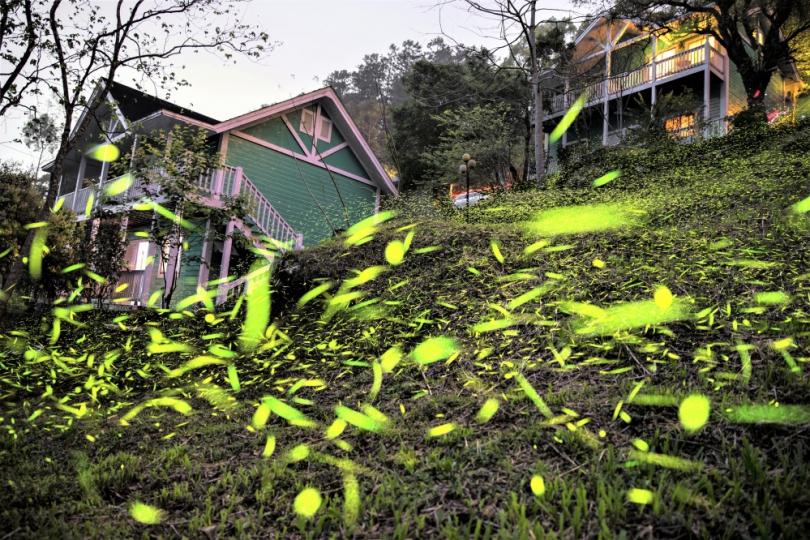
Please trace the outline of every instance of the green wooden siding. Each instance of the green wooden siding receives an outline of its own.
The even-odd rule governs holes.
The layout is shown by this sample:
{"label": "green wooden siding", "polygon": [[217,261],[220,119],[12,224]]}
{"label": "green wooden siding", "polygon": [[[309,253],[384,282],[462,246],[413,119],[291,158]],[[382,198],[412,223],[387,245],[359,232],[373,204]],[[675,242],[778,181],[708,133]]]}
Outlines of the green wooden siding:
{"label": "green wooden siding", "polygon": [[241,131],[248,135],[298,153],[303,153],[303,150],[292,135],[281,117],[279,117],[257,125],[252,126]]}
{"label": "green wooden siding", "polygon": [[[312,147],[312,137],[299,130],[301,115],[300,111],[291,111],[285,115],[307,148],[302,149],[290,132],[282,118],[278,117],[242,130],[243,133],[278,146],[301,154],[308,153]],[[338,145],[342,144],[347,141],[333,123],[330,141],[318,140],[317,151],[323,153]],[[330,117],[322,110],[322,116],[331,121]],[[353,169],[344,169],[354,173]],[[307,108],[314,112],[315,108]],[[364,172],[362,177],[367,178]]]}
{"label": "green wooden siding", "polygon": [[721,99],[722,89],[722,82],[715,80],[713,76],[711,79],[710,94],[710,99],[709,103],[710,107],[710,112],[709,119],[717,119],[725,115],[721,109],[722,103]]}
{"label": "green wooden siding", "polygon": [[727,83],[729,86],[729,92],[728,115],[730,116],[738,113],[747,108],[747,96],[743,82],[734,62],[729,60],[730,74],[730,79]]}
{"label": "green wooden siding", "polygon": [[172,298],[172,305],[187,297],[196,294],[196,290],[199,280],[200,262],[191,259],[202,256],[202,237],[199,235],[193,235],[188,239],[189,249],[183,251],[181,258],[181,265],[176,288]]}
{"label": "green wooden siding", "polygon": [[323,214],[313,198],[320,204],[335,229],[347,229],[344,210],[332,179],[337,185],[348,210],[350,223],[353,224],[374,213],[377,188],[342,176],[335,173],[330,174],[324,169],[239,138],[233,135],[230,139],[226,161],[229,165],[243,168],[243,172],[258,188],[296,232],[304,234],[304,246],[312,246],[333,235]]}
{"label": "green wooden siding", "polygon": [[784,98],[783,91],[784,87],[782,75],[778,72],[774,72],[766,89],[765,94],[765,102],[766,110],[770,111],[776,109],[784,107]]}
{"label": "green wooden siding", "polygon": [[615,50],[611,52],[611,75],[613,76],[632,71],[646,65],[652,55],[652,46],[651,39],[647,38]]}
{"label": "green wooden siding", "polygon": [[351,149],[346,147],[323,159],[326,164],[336,167],[344,171],[348,172],[366,179],[370,179],[369,176]]}

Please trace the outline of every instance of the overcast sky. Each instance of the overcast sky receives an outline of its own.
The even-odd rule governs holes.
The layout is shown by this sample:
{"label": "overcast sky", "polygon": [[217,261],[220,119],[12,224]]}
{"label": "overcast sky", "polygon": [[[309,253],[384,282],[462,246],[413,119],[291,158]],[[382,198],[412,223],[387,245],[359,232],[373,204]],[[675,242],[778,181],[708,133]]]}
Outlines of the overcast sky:
{"label": "overcast sky", "polygon": [[[245,20],[262,26],[273,41],[283,42],[261,65],[242,59],[235,64],[225,64],[208,53],[190,54],[174,59],[173,64],[186,66],[179,74],[192,84],[172,94],[171,101],[220,120],[224,120],[323,86],[322,80],[333,71],[342,69],[353,70],[366,54],[386,53],[391,44],[399,45],[407,38],[424,44],[443,33],[464,44],[494,47],[498,40],[486,38],[492,23],[447,5],[440,11],[431,0],[254,0],[245,7]],[[0,160],[14,159],[29,164],[36,161],[24,145],[10,142],[19,137],[23,119],[22,112],[10,112],[0,122]],[[569,0],[539,0],[538,7],[563,10],[573,9]],[[118,77],[120,83],[132,84],[131,77]],[[552,11],[542,13],[543,18],[551,16]],[[560,11],[556,16],[566,16],[568,11]]]}

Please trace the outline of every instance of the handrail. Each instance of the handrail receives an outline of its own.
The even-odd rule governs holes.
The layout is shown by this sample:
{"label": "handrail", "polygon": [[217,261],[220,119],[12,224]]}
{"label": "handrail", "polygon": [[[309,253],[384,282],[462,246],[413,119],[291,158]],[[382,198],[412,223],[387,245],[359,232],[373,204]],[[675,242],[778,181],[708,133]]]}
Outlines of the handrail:
{"label": "handrail", "polygon": [[[244,174],[239,167],[223,166],[218,169],[209,169],[198,178],[197,185],[203,195],[215,200],[221,200],[225,197],[243,196],[247,199],[249,211],[247,215],[266,237],[275,240],[280,244],[279,249],[284,251],[288,245],[293,249],[303,249],[303,234],[297,233],[286,221],[261,192]],[[76,192],[64,195],[59,198],[64,200],[63,206],[79,214],[84,214],[91,192],[98,201],[99,189],[95,187],[88,187]],[[131,186],[124,192],[111,198],[117,203],[122,204],[143,197],[147,185],[144,179],[137,177]],[[101,190],[113,182],[121,178],[120,176],[104,182]],[[153,191],[159,191],[158,186],[153,186]]]}
{"label": "handrail", "polygon": [[263,274],[270,271],[271,266],[268,264],[242,277],[235,280],[220,284],[217,288],[217,303],[220,304],[226,300],[229,292],[230,291],[252,280],[258,279]]}
{"label": "handrail", "polygon": [[[701,45],[674,55],[665,59],[654,60],[634,70],[607,78],[579,89],[566,92],[555,95],[551,98],[550,114],[555,114],[568,108],[581,93],[588,92],[588,102],[602,100],[605,96],[605,85],[609,86],[608,90],[611,95],[623,91],[627,91],[650,82],[654,72],[656,80],[661,80],[706,63],[706,45]],[[720,72],[724,71],[725,59],[723,54],[716,48],[709,46],[709,63]]]}
{"label": "handrail", "polygon": [[248,215],[252,221],[268,238],[276,240],[281,244],[280,249],[284,250],[283,246],[291,245],[293,249],[301,249],[303,245],[303,235],[296,232],[284,219],[253,183],[242,173],[241,182],[235,188],[239,194],[247,198],[250,209]]}

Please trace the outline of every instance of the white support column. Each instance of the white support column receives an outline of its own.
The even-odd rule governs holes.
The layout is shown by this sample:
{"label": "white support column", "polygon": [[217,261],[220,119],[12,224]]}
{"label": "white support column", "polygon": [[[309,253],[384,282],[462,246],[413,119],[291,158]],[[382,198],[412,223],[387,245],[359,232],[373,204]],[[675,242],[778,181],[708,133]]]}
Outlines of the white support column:
{"label": "white support column", "polygon": [[[155,265],[156,263],[160,266],[162,254],[156,254],[157,248],[155,243],[151,241],[148,242],[147,260],[148,262],[145,267],[144,271],[141,300],[141,305],[146,305],[150,296],[151,288]],[[157,217],[154,210],[150,226],[150,230],[154,230]]]}
{"label": "white support column", "polygon": [[109,171],[110,162],[102,162],[101,172],[99,180],[99,187],[100,191],[103,187],[103,184],[106,182]]}
{"label": "white support column", "polygon": [[213,242],[211,239],[211,232],[212,228],[210,220],[206,222],[204,242],[202,249],[202,260],[203,262],[200,267],[198,282],[198,286],[205,288],[207,288],[207,283],[209,279],[209,274],[210,270],[208,266],[211,262],[211,258],[213,249]]}
{"label": "white support column", "polygon": [[[64,178],[64,174],[61,174],[59,180],[57,192],[57,196],[54,202],[54,208],[55,208],[61,197],[66,197],[66,194],[61,194],[61,188],[62,182]],[[63,201],[63,205],[65,201]],[[71,201],[71,205],[72,207],[72,203]]]}
{"label": "white support column", "polygon": [[709,37],[707,34],[704,47],[705,64],[704,75],[704,119],[706,126],[704,129],[704,139],[708,139],[710,135],[710,128],[708,124],[710,120],[711,111],[710,104],[711,90],[710,49],[710,44]]}
{"label": "white support column", "polygon": [[147,259],[150,262],[145,266],[140,299],[141,305],[146,305],[149,299],[153,273],[156,262],[160,264],[159,257],[156,261],[156,244],[150,241],[148,244]]}
{"label": "white support column", "polygon": [[82,156],[80,160],[79,168],[78,170],[75,189],[73,193],[77,193],[81,188],[82,190],[84,176],[86,168],[86,160],[87,160],[86,156]]}
{"label": "white support column", "polygon": [[654,105],[656,102],[657,94],[656,90],[657,72],[657,63],[656,59],[657,55],[657,36],[653,33],[651,38],[652,40],[652,50],[651,73],[651,79],[652,83],[651,90],[651,105]]}
{"label": "white support column", "polygon": [[[607,29],[606,52],[606,58],[604,98],[603,109],[603,130],[602,145],[607,146],[608,142],[609,120],[610,81],[610,76],[612,65],[612,47],[611,32],[612,28],[609,24]],[[616,106],[622,106],[618,102]]]}
{"label": "white support column", "polygon": [[705,46],[705,59],[704,82],[704,95],[705,115],[705,119],[708,123],[710,116],[710,85],[711,81],[710,60],[710,47],[709,36],[706,36]]}
{"label": "white support column", "polygon": [[[230,257],[232,246],[232,237],[234,230],[234,221],[233,219],[228,222],[226,229],[226,238],[224,242],[221,262],[219,279],[223,280],[228,277]],[[218,298],[218,303],[224,302],[225,298],[223,296]]]}
{"label": "white support column", "polygon": [[724,104],[721,110],[721,116],[725,117],[729,115],[729,90],[731,74],[730,71],[730,60],[725,49],[721,48],[723,63],[724,80],[723,87]]}
{"label": "white support column", "polygon": [[609,124],[608,120],[609,116],[609,101],[606,99],[603,106],[603,113],[604,117],[603,122],[603,139],[602,143],[604,147],[608,145],[608,140]]}

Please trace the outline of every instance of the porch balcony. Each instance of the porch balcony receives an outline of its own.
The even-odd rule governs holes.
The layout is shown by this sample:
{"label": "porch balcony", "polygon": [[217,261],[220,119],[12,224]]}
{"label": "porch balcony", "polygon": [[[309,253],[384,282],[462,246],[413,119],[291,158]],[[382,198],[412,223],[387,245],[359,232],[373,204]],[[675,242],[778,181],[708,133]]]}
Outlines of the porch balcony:
{"label": "porch balcony", "polygon": [[[247,197],[249,209],[248,216],[254,225],[266,236],[284,245],[290,245],[294,249],[301,249],[303,245],[303,234],[296,233],[258,189],[243,173],[242,168],[224,166],[215,170],[210,170],[200,176],[197,181],[197,194],[204,204],[212,206],[220,206],[224,199],[239,196]],[[60,205],[71,210],[77,214],[77,220],[88,219],[106,189],[122,176],[105,181],[98,186],[87,187],[57,198],[56,206]],[[147,184],[144,178],[135,178],[134,182],[124,192],[108,198],[114,210],[130,208],[139,202],[149,193],[156,196],[154,202],[162,202],[159,186]]]}
{"label": "porch balcony", "polygon": [[550,111],[546,114],[546,118],[551,118],[568,110],[580,95],[585,93],[587,97],[586,105],[590,105],[614,98],[655,85],[660,82],[668,81],[677,76],[682,76],[708,68],[720,78],[725,79],[725,64],[728,60],[720,51],[710,45],[702,45],[668,57],[650,61],[645,65],[634,70],[611,77],[587,86],[558,93],[551,98]]}

